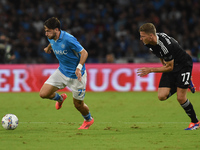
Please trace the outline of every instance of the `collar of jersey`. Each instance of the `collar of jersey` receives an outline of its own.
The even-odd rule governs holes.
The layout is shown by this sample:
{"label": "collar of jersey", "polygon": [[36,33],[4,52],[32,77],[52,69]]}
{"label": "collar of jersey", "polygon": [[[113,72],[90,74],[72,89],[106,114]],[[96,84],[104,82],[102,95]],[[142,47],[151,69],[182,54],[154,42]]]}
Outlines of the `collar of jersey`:
{"label": "collar of jersey", "polygon": [[64,31],[62,30],[60,30],[60,35],[57,41],[63,40],[62,39],[64,35]]}
{"label": "collar of jersey", "polygon": [[157,34],[156,33],[157,39],[157,43],[158,45],[159,38]]}

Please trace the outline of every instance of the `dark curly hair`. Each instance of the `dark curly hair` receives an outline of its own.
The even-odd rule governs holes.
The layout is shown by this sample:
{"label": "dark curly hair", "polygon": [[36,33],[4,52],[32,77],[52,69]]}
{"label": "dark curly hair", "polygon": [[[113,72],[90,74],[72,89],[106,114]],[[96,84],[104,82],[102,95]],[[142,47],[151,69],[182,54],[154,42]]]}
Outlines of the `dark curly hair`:
{"label": "dark curly hair", "polygon": [[59,18],[53,17],[51,18],[50,18],[44,22],[44,26],[45,26],[50,29],[53,29],[58,28],[60,31],[60,21],[57,19]]}

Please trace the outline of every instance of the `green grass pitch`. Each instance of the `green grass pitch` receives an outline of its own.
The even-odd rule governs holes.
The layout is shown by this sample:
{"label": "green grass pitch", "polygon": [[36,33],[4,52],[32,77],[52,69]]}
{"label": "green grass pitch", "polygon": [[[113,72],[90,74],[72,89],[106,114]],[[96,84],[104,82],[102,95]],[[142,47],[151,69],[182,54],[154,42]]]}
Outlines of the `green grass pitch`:
{"label": "green grass pitch", "polygon": [[[86,92],[85,103],[89,106],[91,114],[94,118],[94,124],[87,130],[77,130],[83,121],[81,114],[74,108],[72,100],[72,94],[67,92],[68,97],[64,103],[62,109],[58,110],[55,109],[55,101],[45,100],[40,98],[38,93],[1,93],[0,108],[0,115],[1,119],[6,113],[14,113],[19,119],[19,124],[16,130],[6,130],[2,127],[0,127],[0,150],[12,149],[19,150],[59,150],[63,149],[70,150],[180,150],[193,150],[200,149],[200,129],[191,131],[187,131],[183,130],[190,124],[190,119],[178,103],[174,94],[168,101],[160,102],[157,98],[157,92]],[[188,93],[188,97],[192,103],[196,111],[197,116],[200,118],[200,93]]]}

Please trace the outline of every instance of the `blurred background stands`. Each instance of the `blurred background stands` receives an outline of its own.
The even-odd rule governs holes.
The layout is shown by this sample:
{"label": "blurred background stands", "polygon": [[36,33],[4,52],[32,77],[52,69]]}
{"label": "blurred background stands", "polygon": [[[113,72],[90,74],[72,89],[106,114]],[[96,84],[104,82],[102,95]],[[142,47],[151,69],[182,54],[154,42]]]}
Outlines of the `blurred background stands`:
{"label": "blurred background stands", "polygon": [[88,52],[89,56],[86,63],[107,63],[107,55],[112,54],[114,64],[115,63],[132,63],[155,62],[159,62],[159,60],[152,55],[149,55],[149,50],[141,43],[138,30],[139,26],[146,22],[153,22],[157,28],[157,32],[164,32],[178,40],[181,46],[185,49],[190,49],[192,55],[199,63],[200,59],[200,2],[196,0],[142,0],[144,1],[136,0],[74,0],[20,0],[0,0],[0,36],[5,35],[9,40],[9,44],[12,48],[14,59],[7,63],[57,63],[54,54],[46,54],[43,50],[46,45],[47,47],[48,42],[44,34],[43,26],[43,22],[50,17],[54,16],[59,18],[61,22],[61,28],[74,35]]}

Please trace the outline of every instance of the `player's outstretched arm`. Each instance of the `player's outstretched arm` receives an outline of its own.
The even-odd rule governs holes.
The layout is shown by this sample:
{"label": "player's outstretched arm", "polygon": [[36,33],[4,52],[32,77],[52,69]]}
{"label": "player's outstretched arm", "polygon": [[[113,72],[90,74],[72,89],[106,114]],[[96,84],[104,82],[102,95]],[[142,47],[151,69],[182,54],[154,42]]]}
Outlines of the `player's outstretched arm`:
{"label": "player's outstretched arm", "polygon": [[52,49],[51,44],[48,45],[48,46],[44,48],[45,53],[46,53],[50,54]]}
{"label": "player's outstretched arm", "polygon": [[88,56],[88,52],[84,49],[80,52],[81,56],[80,61],[76,69],[75,73],[78,78],[79,81],[81,81],[81,73],[82,67],[86,60]]}
{"label": "player's outstretched arm", "polygon": [[85,62],[88,56],[88,52],[84,49],[80,52],[81,56],[80,61],[79,63],[83,65]]}
{"label": "player's outstretched arm", "polygon": [[174,62],[174,60],[170,60],[172,61],[168,61],[166,62],[165,60],[165,63],[164,61],[165,65],[161,67],[151,67],[153,68],[144,67],[137,70],[137,75],[141,77],[146,75],[152,72],[159,73],[165,72],[169,72],[173,70]]}
{"label": "player's outstretched arm", "polygon": [[164,59],[160,58],[160,60],[164,67],[166,65],[166,61],[165,63]]}

